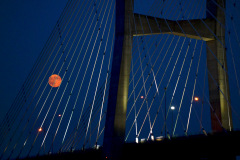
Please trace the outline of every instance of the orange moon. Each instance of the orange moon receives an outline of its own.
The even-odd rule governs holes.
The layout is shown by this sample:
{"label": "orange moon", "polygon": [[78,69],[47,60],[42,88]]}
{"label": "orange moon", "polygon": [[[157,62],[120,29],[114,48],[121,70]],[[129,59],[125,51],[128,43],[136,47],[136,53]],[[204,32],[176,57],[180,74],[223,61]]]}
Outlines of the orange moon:
{"label": "orange moon", "polygon": [[61,83],[62,80],[60,76],[56,74],[54,74],[49,77],[49,81],[48,82],[50,86],[55,87],[59,87]]}

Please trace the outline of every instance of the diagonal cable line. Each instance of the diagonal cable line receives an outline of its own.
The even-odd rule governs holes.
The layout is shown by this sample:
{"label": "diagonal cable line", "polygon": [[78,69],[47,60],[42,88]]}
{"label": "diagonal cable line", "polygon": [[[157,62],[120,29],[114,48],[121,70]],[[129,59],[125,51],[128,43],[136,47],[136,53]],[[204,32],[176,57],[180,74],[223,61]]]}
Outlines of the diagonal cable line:
{"label": "diagonal cable line", "polygon": [[[171,28],[169,26],[168,24],[168,26],[171,32]],[[166,21],[166,20],[165,19],[165,21]],[[145,120],[144,119],[144,121],[145,121]],[[143,126],[143,125],[142,124],[142,126]]]}
{"label": "diagonal cable line", "polygon": [[[43,94],[44,91],[44,92],[48,84],[47,83],[44,90],[41,95]],[[37,91],[37,93],[43,81],[43,79]],[[37,105],[36,105],[33,111],[35,111]],[[38,101],[37,104],[39,103],[40,100],[40,97]],[[27,124],[25,125],[24,130],[24,131],[27,125]],[[61,58],[64,52],[62,52]],[[57,64],[58,64],[60,59],[58,60]],[[54,70],[56,69],[57,65],[56,65]],[[69,43],[69,40],[68,40],[67,45]],[[51,65],[50,65],[51,66],[53,64],[53,61],[52,62]],[[50,66],[47,72],[49,71],[50,68]],[[72,25],[70,26],[71,29]],[[67,32],[68,35],[69,31]],[[60,48],[57,53],[59,52]],[[57,57],[55,56],[54,59]],[[46,77],[47,73],[45,74]],[[36,94],[34,95],[35,98]],[[31,131],[29,133],[31,134]],[[26,141],[25,141],[25,144],[26,144]],[[13,149],[12,151],[13,152],[14,148]],[[31,115],[33,114],[33,112],[32,113]],[[34,128],[32,127],[32,129],[31,130]],[[60,47],[62,47],[62,45]],[[41,109],[40,112],[41,112]],[[36,120],[35,123],[36,123]],[[35,124],[33,125],[34,126]],[[52,52],[54,52],[52,51]],[[45,79],[45,77],[44,78]],[[37,119],[39,119],[37,118]],[[15,146],[16,147],[16,145]],[[69,22],[69,21],[68,21]],[[66,27],[65,28],[66,28]],[[66,38],[66,37],[65,37]],[[64,40],[65,40],[65,39]],[[56,45],[55,45],[56,46]],[[66,48],[66,47],[65,48]],[[45,64],[46,65],[46,64]],[[54,72],[54,71],[53,71]],[[41,96],[40,96],[41,97]],[[31,103],[30,104],[31,104]],[[29,105],[30,106],[30,105]],[[40,115],[40,114],[39,114]],[[30,117],[31,118],[31,117]],[[29,121],[28,121],[29,122]],[[21,153],[21,152],[20,153]]]}
{"label": "diagonal cable line", "polygon": [[[102,72],[102,68],[105,56],[105,52],[103,54],[103,58],[101,64],[100,70],[97,80],[98,78],[97,83],[97,85],[95,91],[93,101],[93,103],[91,107],[91,111],[88,122],[87,130],[85,135],[85,139],[84,141],[86,141],[87,133],[88,135],[89,125],[91,120],[93,107],[95,102],[96,95],[98,88],[98,86],[100,78]],[[102,43],[102,40],[105,33],[106,25],[107,24],[106,22],[104,27],[102,36],[98,49],[96,61],[95,61],[92,74],[90,80],[89,86],[90,86],[91,82],[95,67],[99,53]],[[107,20],[107,22],[110,14],[110,12],[108,12],[108,13]],[[106,12],[106,9],[103,16],[103,18]],[[102,24],[102,23],[101,21],[100,28]],[[88,87],[87,92],[88,94],[88,89],[90,88]],[[106,45],[105,47],[105,51],[106,51]],[[113,0],[111,3],[112,5]],[[114,15],[113,13],[112,15]],[[85,146],[85,142],[84,143]],[[109,34],[108,35],[109,37]],[[107,43],[106,44],[107,46]],[[87,94],[86,95],[87,97]],[[85,105],[85,102],[84,103]]]}
{"label": "diagonal cable line", "polygon": [[[11,116],[15,117],[15,118],[11,118],[11,120],[7,122],[12,124],[8,124],[8,127],[10,127],[15,121],[16,120],[16,114],[22,110],[20,107],[24,105],[26,102],[26,98],[23,102],[23,100],[19,100],[22,101],[19,103],[19,101],[15,101],[18,99],[15,99],[12,106],[11,107],[8,112],[6,116],[9,114],[11,114]],[[24,89],[27,85],[32,87],[30,91],[25,92],[25,96],[24,97],[28,98],[34,86],[36,85],[36,81],[38,80],[45,66],[43,67],[38,67],[42,69],[39,75],[39,72],[38,74],[37,80],[34,80],[32,81],[35,82],[33,85],[29,84],[29,85],[25,83],[28,83],[28,80],[28,78],[27,78],[22,87]],[[47,48],[49,43],[52,43],[51,41],[52,37],[56,36],[54,35],[58,22],[55,26],[55,27],[52,32],[52,33],[49,38],[45,45],[46,46],[42,51],[40,55],[40,58],[43,52],[47,53],[48,52]],[[14,105],[15,102],[19,104],[20,104],[16,110],[16,107],[14,110],[15,113],[11,113],[10,111],[12,111],[14,106]],[[69,5],[66,5],[65,9],[62,13],[62,14],[59,19],[59,21],[61,20],[63,16],[62,16],[65,10],[67,10],[67,6]],[[47,63],[49,58],[52,54],[52,53],[45,58],[46,59],[41,61],[44,61],[42,62],[41,63],[45,62],[47,57]],[[4,133],[6,136],[9,131],[9,128],[8,130],[4,128]],[[20,91],[16,98],[20,95],[19,94],[23,91]],[[57,34],[57,38],[59,41],[59,37]],[[28,110],[29,106],[28,106],[25,112]],[[28,77],[31,76],[31,71],[29,75]],[[36,70],[34,74],[38,73],[37,72]],[[10,118],[6,118],[7,121]],[[4,139],[3,137],[2,141]],[[29,82],[30,83],[33,83],[31,82]],[[51,48],[51,44],[50,45]],[[3,123],[2,125],[4,125]],[[8,132],[6,132],[7,130]],[[66,20],[66,17],[65,18]],[[24,114],[25,116],[25,113]],[[4,121],[3,122],[4,124]]]}
{"label": "diagonal cable line", "polygon": [[[65,61],[67,57],[69,54],[70,53],[70,50],[68,51],[68,53],[64,61],[64,63],[62,65],[59,72],[61,71],[62,68],[63,68],[63,65],[66,61]],[[39,111],[38,118],[43,108],[43,107],[41,109],[40,112]],[[73,45],[73,42],[70,48],[72,48]],[[49,84],[46,84],[45,88],[44,88],[44,91],[47,85]],[[57,66],[56,65],[54,70],[56,69]],[[36,120],[33,126],[36,124]],[[36,141],[36,138],[37,138],[38,134],[37,135],[35,139]],[[50,108],[48,109],[48,112],[49,112]],[[50,95],[48,94],[47,98]],[[33,145],[36,142],[34,141]],[[34,146],[32,145],[31,149]],[[74,39],[76,40],[76,37]],[[52,90],[52,87],[50,91]],[[46,103],[46,100],[45,100],[45,103]],[[39,101],[37,102],[37,105]],[[46,119],[46,116],[45,116],[45,119]],[[40,96],[40,98],[42,97]],[[26,146],[25,145],[23,147]],[[65,72],[66,72],[66,69]],[[42,122],[43,123],[44,121]],[[83,22],[82,23],[83,24]],[[72,33],[73,34],[73,32]],[[37,118],[37,119],[39,119]],[[34,128],[32,127],[32,128]],[[85,17],[86,17],[86,16]],[[58,89],[59,89],[59,88]],[[49,93],[50,93],[50,92]],[[43,93],[42,94],[43,94]],[[43,105],[44,106],[44,105]],[[43,125],[43,124],[42,124]],[[41,126],[42,127],[42,126]],[[29,152],[30,153],[30,152]]]}
{"label": "diagonal cable line", "polygon": [[[46,133],[41,146],[42,147],[45,141],[47,135],[52,123],[55,116],[57,112],[59,105],[61,102],[62,98],[64,95],[66,89],[68,85],[68,82],[67,85],[65,87],[64,92],[63,92],[60,100],[56,110],[55,112],[52,120]],[[69,81],[74,70],[80,55],[81,54],[79,54],[76,60],[73,68],[70,76],[69,79]],[[101,42],[103,41],[101,41],[99,46],[101,46]],[[104,18],[105,13],[105,11],[103,16]],[[92,107],[94,104],[93,102]],[[69,67],[68,65],[67,69]],[[101,23],[100,26],[101,28]],[[101,14],[101,11],[100,12]],[[94,99],[95,101],[95,98]]]}
{"label": "diagonal cable line", "polygon": [[[180,72],[176,83],[175,86],[171,100],[168,108],[167,116],[165,117],[168,117],[170,109],[173,99],[175,95],[178,84],[179,81],[182,73],[182,68]],[[200,12],[199,10],[198,16],[199,18]],[[190,14],[189,12],[188,19],[190,15]],[[184,34],[186,35],[185,32]],[[165,123],[167,122],[163,122]],[[167,124],[163,124],[165,125]],[[200,8],[200,10],[201,10],[201,9]],[[179,25],[179,24],[178,23],[178,25]],[[184,32],[184,31],[183,30],[183,32]],[[186,36],[185,35],[185,37],[186,37]]]}

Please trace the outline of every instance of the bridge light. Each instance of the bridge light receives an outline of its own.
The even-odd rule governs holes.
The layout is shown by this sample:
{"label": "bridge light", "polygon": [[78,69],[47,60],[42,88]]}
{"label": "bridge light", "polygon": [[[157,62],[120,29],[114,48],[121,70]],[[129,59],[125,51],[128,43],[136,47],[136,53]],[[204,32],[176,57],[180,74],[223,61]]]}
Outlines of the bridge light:
{"label": "bridge light", "polygon": [[150,136],[152,141],[154,141],[154,135],[152,133],[151,136]]}
{"label": "bridge light", "polygon": [[135,142],[138,143],[139,143],[139,141],[138,137],[136,137]]}
{"label": "bridge light", "polygon": [[144,99],[144,96],[139,97],[142,99]]}
{"label": "bridge light", "polygon": [[165,138],[162,136],[158,137],[156,137],[156,141],[161,141]]}
{"label": "bridge light", "polygon": [[41,126],[38,130],[38,132],[42,132],[43,130]]}
{"label": "bridge light", "polygon": [[63,115],[59,114],[58,117],[61,117]]}
{"label": "bridge light", "polygon": [[171,110],[175,110],[175,106],[171,106],[170,108]]}
{"label": "bridge light", "polygon": [[194,97],[194,101],[199,101],[199,97]]}
{"label": "bridge light", "polygon": [[142,143],[146,142],[146,140],[147,139],[143,138],[139,141]]}

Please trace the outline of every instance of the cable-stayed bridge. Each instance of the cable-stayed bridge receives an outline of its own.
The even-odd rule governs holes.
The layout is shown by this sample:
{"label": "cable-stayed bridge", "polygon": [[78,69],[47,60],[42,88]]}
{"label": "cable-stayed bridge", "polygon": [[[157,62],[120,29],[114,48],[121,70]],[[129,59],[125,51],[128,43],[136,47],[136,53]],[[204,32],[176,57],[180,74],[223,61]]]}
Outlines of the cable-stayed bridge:
{"label": "cable-stayed bridge", "polygon": [[[188,146],[187,151],[194,145],[200,158],[213,159],[220,156],[231,158],[239,154],[239,151],[235,151],[233,146],[238,144],[240,135],[237,131],[240,122],[238,98],[240,98],[240,77],[239,30],[238,26],[240,2],[235,0],[208,0],[204,1],[192,0],[155,0],[147,11],[137,10],[135,6],[139,5],[137,0],[69,0],[31,71],[1,124],[1,159],[14,159],[47,155],[48,157],[60,155],[75,156],[78,151],[84,151],[93,148],[93,150],[79,153],[79,156],[87,156],[100,155],[105,158],[117,159],[130,153],[130,148],[135,153],[146,151],[145,156],[150,154],[150,152],[159,148],[163,151],[175,146],[175,150],[184,151],[181,146]],[[209,149],[197,148],[203,142],[218,149],[218,153],[209,152]],[[185,153],[178,151],[179,157],[186,157]],[[228,148],[223,149],[218,145],[227,145]],[[51,78],[54,74],[58,78]]]}

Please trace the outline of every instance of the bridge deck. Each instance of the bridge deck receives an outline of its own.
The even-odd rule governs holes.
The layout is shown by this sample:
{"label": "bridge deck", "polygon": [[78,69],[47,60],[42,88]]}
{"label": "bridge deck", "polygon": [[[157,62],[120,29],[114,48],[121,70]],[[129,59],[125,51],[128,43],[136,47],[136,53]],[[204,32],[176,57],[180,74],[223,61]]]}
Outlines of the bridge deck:
{"label": "bridge deck", "polygon": [[202,159],[214,159],[212,160],[221,159],[230,160],[235,158],[238,155],[240,155],[240,151],[239,147],[240,141],[240,132],[230,132],[228,133],[221,133],[207,136],[203,135],[189,136],[185,137],[181,137],[175,138],[171,140],[165,140],[158,142],[156,141],[148,142],[141,144],[131,143],[133,144],[126,144],[125,148],[124,157],[127,157],[131,155],[136,157],[136,159],[145,157],[149,159],[153,159],[157,157],[167,157],[170,159],[189,159],[193,160]]}
{"label": "bridge deck", "polygon": [[[198,135],[182,137],[177,137],[170,140],[168,139],[164,139],[161,141],[150,141],[143,143],[126,143],[124,146],[124,150],[122,155],[122,159],[140,159],[147,158],[148,160],[155,159],[165,159],[162,157],[166,157],[168,159],[177,159],[206,160],[212,160],[221,159],[228,160],[235,159],[236,155],[240,155],[239,143],[240,145],[240,131],[236,131],[232,132],[214,134],[206,136],[204,135]],[[65,153],[43,156],[29,158],[26,160],[55,160],[53,159],[62,160],[69,159],[73,160],[82,159],[82,160],[87,159],[95,160],[104,159],[110,159],[109,157],[107,158],[102,155],[102,150],[100,149],[98,150],[91,149],[84,151],[78,151],[70,153]]]}

